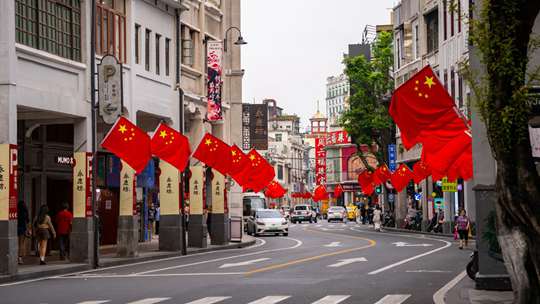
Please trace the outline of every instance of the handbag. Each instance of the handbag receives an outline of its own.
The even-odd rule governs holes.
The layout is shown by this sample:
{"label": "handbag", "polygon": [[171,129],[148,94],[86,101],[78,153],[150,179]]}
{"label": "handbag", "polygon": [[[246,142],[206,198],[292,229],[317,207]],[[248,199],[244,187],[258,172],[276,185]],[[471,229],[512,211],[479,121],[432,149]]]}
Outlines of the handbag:
{"label": "handbag", "polygon": [[458,238],[458,231],[456,226],[454,229],[454,240],[458,240],[459,236]]}

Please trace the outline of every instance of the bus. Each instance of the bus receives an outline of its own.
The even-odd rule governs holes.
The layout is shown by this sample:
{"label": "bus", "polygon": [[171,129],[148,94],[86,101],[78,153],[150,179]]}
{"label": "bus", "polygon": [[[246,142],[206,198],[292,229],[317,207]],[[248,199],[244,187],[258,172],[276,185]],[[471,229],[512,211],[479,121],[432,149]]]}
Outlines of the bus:
{"label": "bus", "polygon": [[244,227],[247,228],[246,221],[247,223],[247,218],[251,216],[257,209],[266,209],[268,208],[266,200],[264,195],[260,193],[247,192],[242,195],[243,217]]}

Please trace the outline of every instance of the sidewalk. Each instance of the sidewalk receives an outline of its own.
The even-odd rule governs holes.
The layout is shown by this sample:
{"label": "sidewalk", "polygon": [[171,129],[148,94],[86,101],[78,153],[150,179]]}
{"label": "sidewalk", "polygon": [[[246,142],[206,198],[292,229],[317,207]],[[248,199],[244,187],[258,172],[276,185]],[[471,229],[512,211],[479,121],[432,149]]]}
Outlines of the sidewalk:
{"label": "sidewalk", "polygon": [[[0,275],[0,283],[10,282],[24,280],[38,279],[46,277],[78,272],[92,269],[91,265],[85,264],[71,263],[66,260],[60,260],[57,251],[53,251],[46,259],[48,265],[39,265],[39,258],[35,256],[28,256],[24,258],[24,264],[18,266],[18,272],[14,275]],[[160,259],[181,256],[180,252],[158,251],[159,242],[157,238],[149,242],[139,243],[139,255],[136,257],[116,257],[116,246],[113,245],[100,247],[100,267],[107,267]],[[244,234],[242,241],[237,243],[230,243],[227,245],[211,245],[208,239],[208,248],[196,248],[188,247],[187,250],[188,255],[193,254],[221,250],[242,248],[254,245],[257,240],[253,237]]]}
{"label": "sidewalk", "polygon": [[475,287],[475,282],[466,276],[461,280],[447,292],[444,298],[446,304],[509,304],[513,302],[513,293],[510,291],[498,291],[476,290]]}

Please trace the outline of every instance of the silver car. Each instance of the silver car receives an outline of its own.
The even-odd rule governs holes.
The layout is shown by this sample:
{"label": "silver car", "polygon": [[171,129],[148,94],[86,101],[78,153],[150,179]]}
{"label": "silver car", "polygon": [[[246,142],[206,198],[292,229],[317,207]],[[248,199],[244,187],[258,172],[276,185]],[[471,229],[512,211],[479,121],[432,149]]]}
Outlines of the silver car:
{"label": "silver car", "polygon": [[328,222],[335,221],[339,221],[344,222],[347,216],[347,212],[345,208],[343,207],[336,206],[334,207],[330,207],[327,212],[327,218]]}
{"label": "silver car", "polygon": [[266,234],[272,234],[276,235],[283,234],[284,236],[288,236],[288,228],[289,230],[288,222],[278,210],[270,209],[259,209],[254,212],[253,216],[249,217],[247,223],[247,231],[249,235],[254,235],[256,236]]}

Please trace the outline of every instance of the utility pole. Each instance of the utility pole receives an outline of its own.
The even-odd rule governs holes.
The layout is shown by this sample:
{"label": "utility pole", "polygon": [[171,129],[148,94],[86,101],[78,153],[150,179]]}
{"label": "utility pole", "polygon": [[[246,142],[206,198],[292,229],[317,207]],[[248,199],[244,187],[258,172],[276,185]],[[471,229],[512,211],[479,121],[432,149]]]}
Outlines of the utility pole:
{"label": "utility pole", "polygon": [[99,268],[99,235],[98,218],[96,212],[97,211],[96,204],[96,196],[97,152],[96,135],[97,121],[96,112],[97,108],[96,101],[96,66],[95,58],[96,40],[95,35],[96,23],[95,19],[96,11],[96,0],[91,0],[91,24],[90,47],[90,71],[91,77],[90,81],[91,87],[91,128],[92,138],[91,142],[92,164],[91,198],[93,222],[93,238],[94,243],[93,250],[93,268]]}

